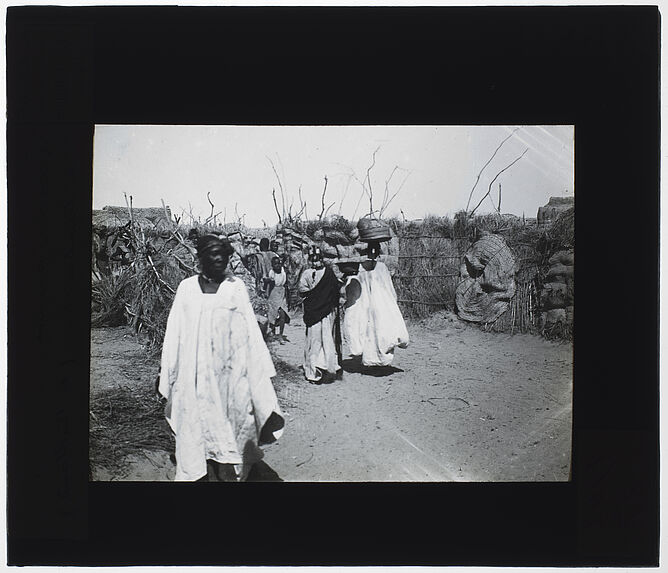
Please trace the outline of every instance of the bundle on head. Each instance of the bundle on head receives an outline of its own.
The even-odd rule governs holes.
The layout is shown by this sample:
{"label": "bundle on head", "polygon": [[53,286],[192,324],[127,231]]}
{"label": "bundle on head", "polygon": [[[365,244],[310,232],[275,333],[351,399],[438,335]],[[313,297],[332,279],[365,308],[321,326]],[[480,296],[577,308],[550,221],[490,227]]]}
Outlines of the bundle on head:
{"label": "bundle on head", "polygon": [[389,241],[392,237],[389,225],[376,218],[371,216],[367,216],[359,219],[357,226],[359,230],[359,239],[364,242],[373,241]]}

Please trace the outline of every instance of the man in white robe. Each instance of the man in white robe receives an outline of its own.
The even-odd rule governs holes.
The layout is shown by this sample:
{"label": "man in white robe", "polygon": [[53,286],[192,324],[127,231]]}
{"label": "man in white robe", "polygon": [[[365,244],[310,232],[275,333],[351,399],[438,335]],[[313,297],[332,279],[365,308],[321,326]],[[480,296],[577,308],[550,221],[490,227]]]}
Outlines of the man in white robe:
{"label": "man in white robe", "polygon": [[236,481],[245,480],[252,465],[263,457],[259,444],[274,441],[281,435],[284,421],[271,380],[276,374],[270,355],[261,335],[244,283],[239,279],[225,273],[232,248],[227,241],[214,235],[205,235],[198,239],[197,251],[202,273],[186,279],[179,284],[168,319],[162,353],[161,369],[158,390],[166,400],[165,415],[176,437],[176,481],[195,481],[207,477],[211,480]]}

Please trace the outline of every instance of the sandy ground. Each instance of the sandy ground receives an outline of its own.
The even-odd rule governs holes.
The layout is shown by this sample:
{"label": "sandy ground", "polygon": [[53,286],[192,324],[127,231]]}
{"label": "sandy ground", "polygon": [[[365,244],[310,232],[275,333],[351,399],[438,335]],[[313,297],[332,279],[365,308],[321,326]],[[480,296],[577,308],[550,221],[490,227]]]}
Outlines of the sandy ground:
{"label": "sandy ground", "polygon": [[[264,447],[265,459],[255,479],[294,481],[561,481],[569,479],[572,412],[572,345],[550,342],[535,336],[486,333],[447,314],[438,314],[426,321],[408,324],[412,342],[406,350],[397,349],[393,366],[383,370],[363,369],[356,360],[344,360],[344,378],[330,384],[312,385],[304,380],[297,369],[303,356],[304,325],[297,316],[285,329],[289,343],[269,342],[280,374],[274,381],[286,421],[285,432],[278,442]],[[148,360],[136,340],[122,329],[95,329],[92,334],[91,394],[116,385],[151,384],[157,373],[157,361]],[[175,471],[168,452],[141,450],[123,461],[124,471],[113,476],[105,466],[93,467],[93,480],[172,480]]]}

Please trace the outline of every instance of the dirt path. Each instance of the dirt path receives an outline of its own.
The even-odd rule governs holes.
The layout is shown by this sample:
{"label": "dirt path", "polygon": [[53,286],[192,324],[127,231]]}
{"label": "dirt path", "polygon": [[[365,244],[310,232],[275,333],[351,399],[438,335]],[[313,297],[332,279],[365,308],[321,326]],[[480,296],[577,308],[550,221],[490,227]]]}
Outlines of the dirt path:
{"label": "dirt path", "polygon": [[[426,323],[408,324],[412,342],[406,350],[398,349],[391,370],[363,372],[355,361],[345,360],[343,379],[327,385],[310,385],[295,369],[301,362],[305,327],[297,317],[285,329],[290,343],[270,342],[279,374],[274,383],[287,421],[283,437],[276,443],[265,447],[265,462],[284,481],[552,481],[568,479],[570,466],[572,371],[572,345],[549,342],[535,336],[486,333],[444,315],[436,315]],[[146,452],[153,460],[128,459],[128,473],[115,479],[171,479],[173,469],[166,453]],[[109,370],[108,358],[115,352],[121,374],[126,350],[116,349],[93,336],[92,391],[101,383],[100,367]],[[97,479],[110,479],[97,472]],[[145,376],[133,368],[134,376]],[[133,340],[122,339],[124,346]]]}
{"label": "dirt path", "polygon": [[[266,462],[286,481],[388,480],[393,481],[539,481],[568,480],[570,462],[572,346],[552,343],[527,334],[511,336],[487,333],[450,319],[430,320],[432,326],[410,324],[411,346],[396,351],[393,371],[376,376],[357,372],[347,360],[343,380],[327,385],[300,384],[283,386],[278,391],[289,423],[280,442],[266,448]],[[292,344],[272,344],[275,355],[289,363],[301,363],[304,327],[295,320],[286,332]]]}

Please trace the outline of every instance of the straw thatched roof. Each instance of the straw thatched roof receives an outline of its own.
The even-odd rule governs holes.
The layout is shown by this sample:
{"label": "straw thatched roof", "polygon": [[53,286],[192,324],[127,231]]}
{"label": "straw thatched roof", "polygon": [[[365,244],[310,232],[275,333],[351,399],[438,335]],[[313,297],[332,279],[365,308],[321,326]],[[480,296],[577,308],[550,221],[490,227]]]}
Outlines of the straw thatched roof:
{"label": "straw thatched roof", "polygon": [[[171,222],[172,218],[171,212],[169,207],[134,208],[133,206],[132,212],[133,220],[140,225],[141,228],[153,228]],[[130,217],[127,207],[106,206],[101,210],[93,210],[92,214],[93,224],[94,227],[118,227],[128,224]]]}
{"label": "straw thatched roof", "polygon": [[574,207],[574,197],[550,197],[550,198],[547,204],[539,208],[537,214],[537,221],[539,225],[544,225],[551,224],[556,219],[558,215],[567,210]]}

